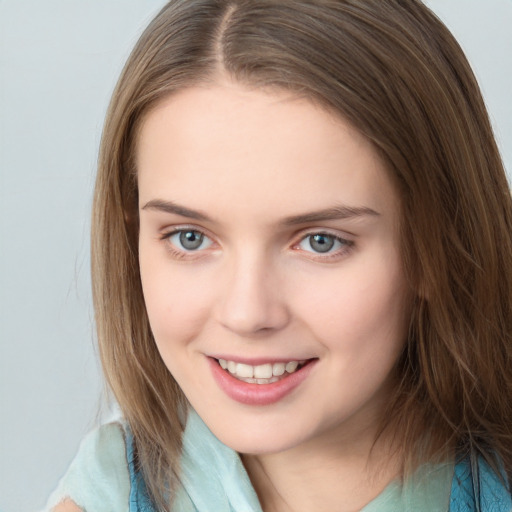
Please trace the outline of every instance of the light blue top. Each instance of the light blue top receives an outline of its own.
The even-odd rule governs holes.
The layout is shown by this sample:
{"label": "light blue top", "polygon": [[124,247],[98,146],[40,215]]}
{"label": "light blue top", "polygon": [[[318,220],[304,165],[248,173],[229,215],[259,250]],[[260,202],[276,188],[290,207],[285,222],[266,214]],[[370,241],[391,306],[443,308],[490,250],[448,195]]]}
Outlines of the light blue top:
{"label": "light blue top", "polygon": [[[69,469],[50,498],[44,511],[48,511],[65,498],[70,498],[79,506],[88,512],[153,512],[152,506],[144,499],[144,484],[139,480],[130,461],[132,456],[130,435],[121,423],[111,423],[94,431],[86,437]],[[220,442],[210,431],[195,412],[191,411],[187,423],[183,440],[182,473],[182,486],[175,499],[173,511],[180,512],[262,512],[257,496],[238,454]],[[459,464],[455,469],[452,463],[434,465],[424,465],[403,485],[397,481],[391,483],[378,497],[363,508],[362,512],[471,512],[469,491],[460,484],[468,480],[468,467]],[[482,502],[485,506],[482,511],[510,512],[512,508],[510,497],[492,475],[486,466],[482,466],[481,478],[483,494]]]}

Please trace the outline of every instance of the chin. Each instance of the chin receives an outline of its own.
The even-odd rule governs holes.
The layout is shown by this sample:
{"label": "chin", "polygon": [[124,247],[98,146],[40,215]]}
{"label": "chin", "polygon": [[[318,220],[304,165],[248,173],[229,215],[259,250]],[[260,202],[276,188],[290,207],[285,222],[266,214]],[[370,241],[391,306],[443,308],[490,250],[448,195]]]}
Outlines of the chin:
{"label": "chin", "polygon": [[206,417],[205,422],[216,437],[223,443],[238,453],[250,455],[259,455],[277,453],[283,452],[293,448],[303,443],[313,435],[309,435],[302,427],[300,432],[295,428],[298,424],[293,425],[288,421],[288,425],[283,429],[283,421],[270,422],[262,417],[261,422],[256,420],[242,421],[238,422],[234,420],[226,422],[222,421],[209,421]]}

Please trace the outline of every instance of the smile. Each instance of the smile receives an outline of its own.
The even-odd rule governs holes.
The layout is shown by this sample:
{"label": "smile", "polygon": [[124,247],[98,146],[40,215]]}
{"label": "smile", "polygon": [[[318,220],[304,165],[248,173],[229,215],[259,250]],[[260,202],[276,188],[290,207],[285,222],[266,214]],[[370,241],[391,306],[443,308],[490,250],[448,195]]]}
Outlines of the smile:
{"label": "smile", "polygon": [[222,369],[226,370],[234,377],[244,382],[263,385],[276,382],[299,370],[307,361],[298,361],[294,360],[287,362],[268,363],[255,366],[243,363],[232,361],[228,361],[224,359],[218,359],[218,362]]}
{"label": "smile", "polygon": [[306,381],[318,362],[317,358],[305,360],[295,360],[275,362],[271,362],[255,365],[233,361],[233,360],[208,357],[211,371],[215,381],[222,391],[229,397],[239,403],[255,406],[264,406],[273,404],[283,399]]}

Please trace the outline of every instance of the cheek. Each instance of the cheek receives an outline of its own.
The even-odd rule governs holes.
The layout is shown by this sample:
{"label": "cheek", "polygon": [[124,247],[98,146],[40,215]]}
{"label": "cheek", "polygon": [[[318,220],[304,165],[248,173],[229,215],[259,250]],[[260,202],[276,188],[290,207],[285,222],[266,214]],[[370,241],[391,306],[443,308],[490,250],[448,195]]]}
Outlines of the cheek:
{"label": "cheek", "polygon": [[[298,315],[306,319],[316,338],[320,340],[331,350],[342,349],[352,354],[353,358],[375,358],[377,354],[383,357],[390,353],[394,354],[399,351],[405,340],[408,321],[407,291],[399,265],[379,264],[361,260],[361,263],[336,275],[331,274],[322,279],[317,279],[314,287],[303,283],[296,283],[295,296],[300,297],[296,303],[302,312]],[[312,291],[306,295],[302,290]]]}
{"label": "cheek", "polygon": [[209,286],[200,286],[200,282],[186,271],[162,264],[141,254],[140,262],[141,270],[141,278],[145,303],[152,331],[159,350],[165,360],[165,353],[177,347],[185,345],[195,337],[207,321],[210,311],[211,300],[208,295]]}

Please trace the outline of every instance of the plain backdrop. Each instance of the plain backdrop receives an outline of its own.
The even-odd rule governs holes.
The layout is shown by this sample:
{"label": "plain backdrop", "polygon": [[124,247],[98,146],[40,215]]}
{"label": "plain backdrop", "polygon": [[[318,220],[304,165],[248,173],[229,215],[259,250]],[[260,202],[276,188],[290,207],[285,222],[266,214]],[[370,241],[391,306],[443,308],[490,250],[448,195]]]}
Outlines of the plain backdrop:
{"label": "plain backdrop", "polygon": [[[0,510],[6,512],[38,511],[72,459],[82,436],[106,417],[98,413],[102,394],[102,385],[95,347],[89,271],[89,215],[98,146],[105,109],[121,67],[142,29],[165,2],[161,0],[0,0],[0,445]],[[428,4],[446,22],[464,47],[483,89],[506,165],[512,172],[512,0],[428,0]]]}

